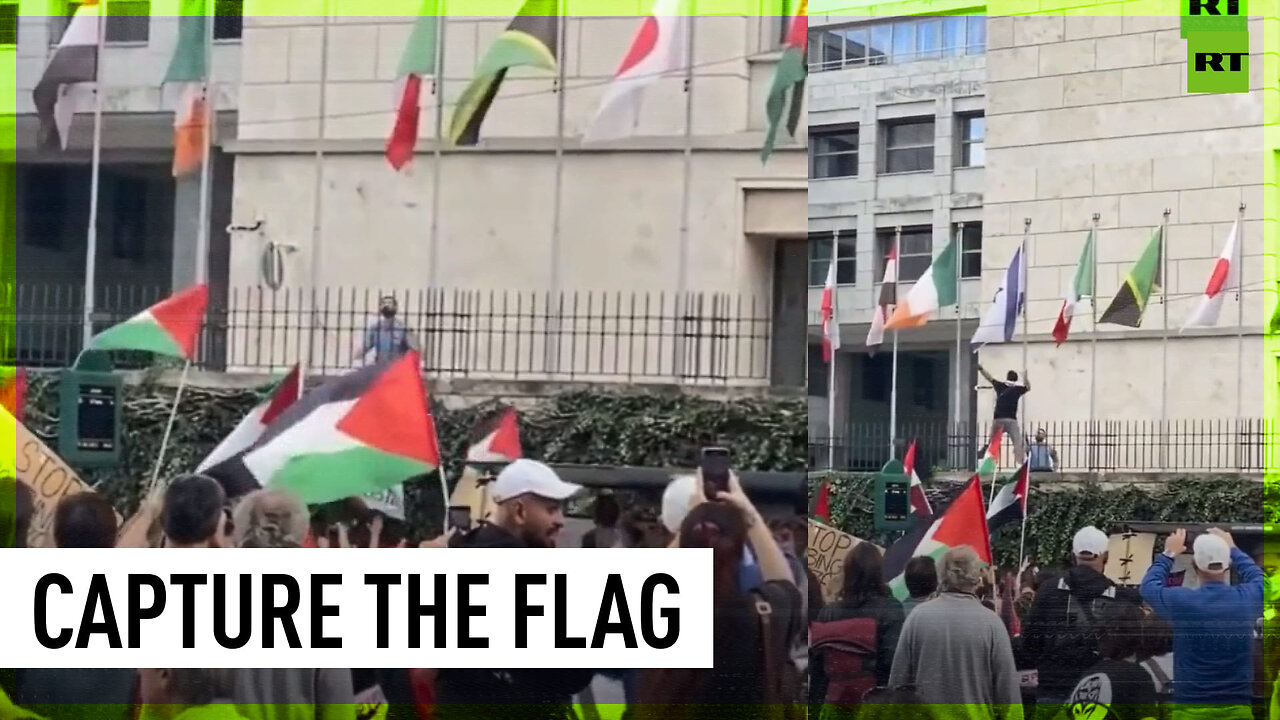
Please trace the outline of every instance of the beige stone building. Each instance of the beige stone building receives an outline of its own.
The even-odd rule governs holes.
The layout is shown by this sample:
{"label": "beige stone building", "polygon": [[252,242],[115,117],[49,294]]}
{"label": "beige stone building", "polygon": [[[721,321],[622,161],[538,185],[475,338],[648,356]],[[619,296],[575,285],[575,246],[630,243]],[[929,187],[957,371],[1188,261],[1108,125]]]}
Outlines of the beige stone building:
{"label": "beige stone building", "polygon": [[[839,257],[851,267],[840,290],[843,349],[838,369],[837,438],[853,448],[851,462],[883,463],[887,432],[884,351],[869,359],[863,342],[883,266],[884,232],[904,225],[903,255],[923,255],[903,263],[903,279],[915,278],[963,223],[980,222],[975,238],[964,238],[962,267],[961,346],[957,353],[955,309],[946,309],[924,329],[901,332],[898,393],[899,443],[918,436],[941,465],[969,462],[993,410],[993,392],[977,375],[968,343],[1030,221],[1027,324],[1009,345],[987,346],[975,357],[994,374],[1026,368],[1034,386],[1023,407],[1025,429],[1047,428],[1066,469],[1260,469],[1266,438],[1258,432],[1263,412],[1263,36],[1260,22],[1251,23],[1251,93],[1220,95],[1186,95],[1186,47],[1175,17],[986,17],[983,53],[975,50],[970,28],[954,17],[865,19],[834,14],[812,22],[810,157],[821,158],[829,134],[853,133],[860,160],[831,177],[811,161],[810,233],[857,230]],[[1155,293],[1140,330],[1092,324],[1087,304],[1066,345],[1057,348],[1050,334],[1096,212],[1099,314],[1106,308],[1168,209],[1167,305]],[[1229,295],[1217,329],[1179,332],[1201,292],[1243,202],[1243,305]],[[825,381],[815,384],[811,361],[811,426],[826,434]],[[818,298],[827,260],[822,255],[810,276],[811,342],[816,343]],[[911,159],[912,166],[891,167],[894,155]],[[965,145],[981,142],[982,161]]]}

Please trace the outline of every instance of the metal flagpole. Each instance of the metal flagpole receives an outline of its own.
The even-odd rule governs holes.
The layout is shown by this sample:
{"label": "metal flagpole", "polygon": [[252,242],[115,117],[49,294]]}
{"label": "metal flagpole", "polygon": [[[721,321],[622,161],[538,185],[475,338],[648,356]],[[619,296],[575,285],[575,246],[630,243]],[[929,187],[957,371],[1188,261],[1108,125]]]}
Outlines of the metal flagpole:
{"label": "metal flagpole", "polygon": [[1161,469],[1167,469],[1168,421],[1168,356],[1169,334],[1169,291],[1170,279],[1168,273],[1168,242],[1167,237],[1168,221],[1171,211],[1168,207],[1164,211],[1160,237],[1161,287],[1163,310],[1162,365],[1162,388],[1160,445],[1161,449]]}
{"label": "metal flagpole", "polygon": [[439,226],[442,168],[443,121],[445,100],[444,93],[444,67],[446,28],[448,21],[448,14],[444,12],[445,2],[441,0],[437,8],[437,27],[435,73],[433,82],[434,122],[433,175],[429,257],[429,287],[433,289],[439,286]]}
{"label": "metal flagpole", "polygon": [[305,382],[308,369],[313,366],[316,341],[316,332],[320,323],[320,312],[317,304],[319,295],[317,290],[321,272],[321,258],[323,234],[323,194],[325,163],[324,147],[327,122],[327,81],[330,11],[329,0],[322,0],[324,16],[322,25],[321,44],[318,128],[314,155],[315,163],[315,176],[313,190],[313,219],[310,272],[310,307],[312,314],[311,331],[308,341],[308,347],[302,361],[301,381]]}
{"label": "metal flagpole", "polygon": [[[694,37],[697,17],[694,11],[694,0],[689,1],[688,35],[686,46],[686,68],[684,84],[685,100],[685,126],[683,144],[683,188],[679,236],[679,246],[677,298],[685,298],[688,288],[688,267],[690,235],[692,153],[693,93],[695,58]],[[685,342],[687,334],[682,327],[676,338],[677,345],[676,360],[676,379],[678,383],[683,381],[687,349]]]}
{"label": "metal flagpole", "polygon": [[[837,438],[836,427],[836,389],[837,375],[836,371],[837,351],[833,348],[828,370],[829,374],[828,403],[828,428],[830,439],[828,453],[828,469],[835,471],[836,443]],[[833,287],[832,294],[833,308],[832,331],[839,333],[839,321],[836,300],[837,288]]]}
{"label": "metal flagpole", "polygon": [[[105,3],[99,5],[97,24],[97,49],[91,171],[90,205],[86,241],[86,252],[82,328],[82,350],[88,347],[93,335],[93,315],[95,311],[95,286],[97,239],[97,223],[99,206],[101,155],[101,140],[104,103],[103,70],[105,39],[106,9]],[[59,138],[65,147],[70,138]],[[70,122],[65,131],[70,134]]]}
{"label": "metal flagpole", "polygon": [[551,304],[556,302],[562,292],[560,272],[561,228],[561,214],[563,183],[564,133],[566,94],[566,60],[565,56],[567,23],[563,3],[557,3],[559,25],[557,41],[557,59],[558,77],[556,81],[557,109],[554,186],[554,206],[550,250],[551,261],[547,316],[549,325],[545,350],[547,372],[554,372],[559,370],[560,330],[561,319],[558,312],[552,312]]}
{"label": "metal flagpole", "polygon": [[[1243,411],[1243,400],[1244,384],[1243,380],[1244,364],[1244,290],[1243,268],[1244,244],[1244,216],[1246,204],[1241,202],[1238,211],[1239,234],[1236,239],[1236,245],[1235,256],[1228,260],[1237,270],[1237,351],[1237,437],[1242,436],[1244,428]],[[1237,464],[1239,470],[1244,468],[1241,446],[1237,443]]]}
{"label": "metal flagpole", "polygon": [[[898,377],[899,331],[895,328],[893,337],[891,386],[889,442],[890,459],[896,459],[896,433],[897,411]],[[900,249],[901,226],[896,226],[895,231],[894,249]],[[895,293],[897,290],[897,283],[900,277],[900,262],[895,268]]]}
{"label": "metal flagpole", "polygon": [[1097,466],[1096,457],[1097,428],[1096,423],[1097,387],[1096,383],[1097,371],[1097,347],[1098,341],[1097,318],[1097,286],[1098,282],[1097,269],[1097,230],[1100,219],[1100,213],[1094,213],[1092,217],[1092,228],[1090,237],[1088,238],[1090,254],[1091,282],[1090,294],[1091,316],[1091,353],[1089,431],[1089,456],[1090,460],[1089,467],[1091,471]]}
{"label": "metal flagpole", "polygon": [[[1028,216],[1024,221],[1024,230],[1020,260],[1022,266],[1020,270],[1021,284],[1019,291],[1022,296],[1021,300],[1022,322],[1022,379],[1024,386],[1029,384],[1028,374],[1029,356],[1029,321],[1028,304],[1029,296],[1027,290],[1029,261],[1028,260],[1029,236],[1032,219]],[[1014,447],[1015,461],[1021,455],[1024,461],[1026,459],[1029,412],[1028,408],[1030,397],[1028,392],[1023,397],[1020,409],[1022,414],[1022,447]]]}
{"label": "metal flagpole", "polygon": [[957,257],[955,285],[956,299],[956,306],[954,374],[954,408],[953,412],[956,434],[960,436],[960,427],[962,422],[961,411],[961,359],[963,355],[962,346],[962,324],[963,316],[962,312],[963,304],[961,295],[962,289],[961,279],[963,272],[963,237],[965,222],[960,222],[955,237]]}
{"label": "metal flagpole", "polygon": [[148,496],[155,490],[165,454],[187,379],[190,366],[190,360],[186,360],[175,396],[175,400],[171,411],[157,456],[149,486]]}
{"label": "metal flagpole", "polygon": [[210,230],[211,182],[211,148],[214,136],[216,93],[213,78],[213,62],[214,14],[211,0],[205,4],[204,51],[205,74],[204,83],[205,138],[203,143],[198,216],[198,227],[196,240],[195,275],[197,284],[207,282],[207,266]]}

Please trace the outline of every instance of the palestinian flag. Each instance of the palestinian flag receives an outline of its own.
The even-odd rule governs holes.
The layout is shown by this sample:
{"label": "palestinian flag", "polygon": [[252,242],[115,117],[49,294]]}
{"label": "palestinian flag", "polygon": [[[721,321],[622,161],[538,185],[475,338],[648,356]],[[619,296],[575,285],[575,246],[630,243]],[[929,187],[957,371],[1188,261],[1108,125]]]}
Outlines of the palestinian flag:
{"label": "palestinian flag", "polygon": [[1126,278],[1124,283],[1110,305],[1097,322],[1135,328],[1139,328],[1153,289],[1160,288],[1163,293],[1162,276],[1163,228],[1157,228],[1144,252]]}
{"label": "palestinian flag", "polygon": [[283,412],[297,401],[300,395],[302,386],[299,366],[295,365],[282,381],[277,384],[268,398],[248,413],[236,427],[205,459],[197,468],[196,473],[204,473],[209,469],[232,458],[251,447],[259,440],[266,430]]}
{"label": "palestinian flag", "polygon": [[829,481],[823,481],[820,487],[818,495],[813,513],[813,517],[819,519],[828,524],[831,522],[830,517],[830,492]]}
{"label": "palestinian flag", "polygon": [[985,449],[976,471],[978,475],[984,482],[988,479],[994,480],[995,474],[1000,460],[1001,446],[1003,432],[1000,428],[996,428],[989,443]]}
{"label": "palestinian flag", "polygon": [[784,110],[789,104],[787,124],[788,133],[794,138],[803,106],[807,73],[807,49],[808,45],[807,0],[800,0],[799,8],[789,28],[783,52],[776,66],[772,84],[766,99],[766,113],[768,124],[761,152],[762,162],[767,162],[773,151],[779,126]]}
{"label": "palestinian flag", "polygon": [[473,79],[458,99],[448,136],[454,145],[473,146],[478,143],[480,128],[508,70],[514,67],[532,67],[558,73],[558,54],[560,24],[558,0],[527,0],[504,32],[496,39],[480,62]]}
{"label": "palestinian flag", "polygon": [[0,369],[0,404],[21,423],[24,417],[26,385],[26,372],[24,367]]}
{"label": "palestinian flag", "polygon": [[1021,522],[1026,519],[1030,480],[1029,463],[1024,462],[1011,479],[999,491],[992,502],[987,514],[988,531],[993,534],[1000,528],[1012,522]]}
{"label": "palestinian flag", "polygon": [[[523,456],[519,433],[517,412],[514,407],[502,406],[488,415],[475,427],[470,435],[466,459],[468,463],[509,463]],[[480,483],[483,473],[473,465],[467,463],[450,496],[450,506],[470,506],[473,519],[480,520],[488,518],[494,509],[494,503]]]}
{"label": "palestinian flag", "polygon": [[[397,111],[392,131],[385,148],[386,157],[392,168],[399,171],[412,161],[419,134],[420,101],[423,76],[436,76],[441,24],[438,9],[438,0],[425,0],[416,20],[398,66]],[[443,85],[437,81],[437,96]]]}
{"label": "palestinian flag", "polygon": [[917,445],[915,440],[913,439],[905,455],[903,462],[905,474],[910,478],[910,501],[914,512],[919,518],[928,519],[933,518],[933,511],[924,490],[922,482],[915,470]]}
{"label": "palestinian flag", "polygon": [[1225,294],[1230,291],[1239,291],[1241,287],[1242,260],[1239,243],[1240,223],[1238,219],[1234,224],[1207,283],[1206,288],[1191,316],[1181,330],[1198,327],[1204,328],[1217,326]]}
{"label": "palestinian flag", "polygon": [[33,92],[33,101],[39,121],[38,149],[49,151],[67,148],[70,125],[76,111],[72,85],[97,81],[101,7],[98,0],[85,0],[77,8]]}
{"label": "palestinian flag", "polygon": [[657,80],[682,68],[685,63],[684,54],[689,42],[689,15],[680,11],[681,0],[657,0],[650,15],[643,19],[630,48],[620,65],[584,138],[585,143],[618,139],[630,135],[638,123],[643,91]]}
{"label": "palestinian flag", "polygon": [[212,38],[209,27],[210,19],[207,15],[206,0],[183,0],[179,22],[177,43],[163,82],[167,84],[179,82],[183,86],[181,99],[175,114],[173,177],[180,177],[199,170],[203,163],[206,149],[210,141],[207,52]]}
{"label": "palestinian flag", "polygon": [[885,269],[883,276],[877,307],[874,313],[866,341],[870,354],[874,352],[883,342],[885,326],[897,302],[898,256],[897,240],[892,243],[886,258]]}
{"label": "palestinian flag", "polygon": [[1091,230],[1087,238],[1075,271],[1071,285],[1066,291],[1061,309],[1052,332],[1055,342],[1059,346],[1067,341],[1072,319],[1083,297],[1090,297],[1090,302],[1094,302],[1095,292],[1095,280],[1094,273],[1095,259],[1094,255],[1095,233]]}
{"label": "palestinian flag", "polygon": [[85,351],[142,351],[191,360],[194,354],[196,343],[207,308],[208,298],[207,286],[201,283],[164,300],[130,319],[111,328],[92,338]]}
{"label": "palestinian flag", "polygon": [[261,438],[246,451],[206,472],[223,483],[229,496],[235,497],[260,488],[289,491],[308,504],[321,504],[390,489],[408,479],[428,474],[440,465],[434,425],[419,369],[421,359],[415,350],[396,359],[362,368],[318,387],[287,408],[266,429]]}
{"label": "palestinian flag", "polygon": [[980,479],[974,476],[964,489],[932,522],[918,521],[914,529],[887,549],[884,556],[883,570],[885,577],[893,578],[888,585],[899,601],[909,596],[902,576],[907,564],[914,557],[926,556],[938,559],[949,549],[966,545],[972,547],[983,561],[989,564],[993,561]]}
{"label": "palestinian flag", "polygon": [[957,304],[957,243],[953,239],[935,259],[927,270],[914,284],[904,300],[896,306],[892,315],[885,325],[885,329],[896,329],[908,327],[919,327],[926,324],[931,314],[941,308]]}

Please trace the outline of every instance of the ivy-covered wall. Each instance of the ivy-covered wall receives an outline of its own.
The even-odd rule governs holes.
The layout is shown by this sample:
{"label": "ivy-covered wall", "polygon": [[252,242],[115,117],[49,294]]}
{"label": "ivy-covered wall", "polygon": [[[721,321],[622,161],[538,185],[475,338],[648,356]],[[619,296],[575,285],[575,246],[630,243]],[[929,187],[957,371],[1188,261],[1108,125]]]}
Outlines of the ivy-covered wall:
{"label": "ivy-covered wall", "polygon": [[[1177,479],[1161,486],[1132,486],[1116,489],[1107,489],[1094,485],[1046,490],[1033,486],[1028,503],[1025,550],[1046,563],[1055,563],[1070,551],[1071,538],[1082,526],[1093,525],[1104,529],[1110,524],[1126,521],[1256,523],[1280,521],[1280,490],[1252,481],[1187,477]],[[830,496],[832,526],[864,539],[876,539],[873,527],[874,501],[874,474],[836,474],[830,476],[816,474],[810,477],[810,496],[812,502],[822,481],[828,477],[832,479]],[[1009,527],[999,531],[992,539],[996,563],[1013,567],[1018,561],[1020,533],[1017,528]],[[939,485],[928,488],[927,493],[935,511],[946,505],[963,484]]]}
{"label": "ivy-covered wall", "polygon": [[[692,467],[698,450],[707,443],[730,447],[737,467],[748,470],[800,472],[807,463],[807,410],[804,399],[785,398],[717,400],[673,394],[578,392],[551,396],[521,414],[521,437],[525,455],[551,463],[672,467]],[[76,469],[87,483],[94,484],[126,515],[134,510],[147,483],[174,400],[174,387],[146,384],[125,386],[122,402],[123,434],[122,463],[116,468],[101,470]],[[161,476],[192,470],[269,391],[211,389],[191,386],[185,388]],[[498,404],[497,400],[464,409],[448,409],[433,400],[433,410],[447,479],[457,479],[471,429]],[[55,449],[58,429],[58,381],[55,375],[33,374],[28,386],[25,424]],[[441,512],[437,477],[406,485],[407,519],[413,535],[420,537],[436,529]]]}

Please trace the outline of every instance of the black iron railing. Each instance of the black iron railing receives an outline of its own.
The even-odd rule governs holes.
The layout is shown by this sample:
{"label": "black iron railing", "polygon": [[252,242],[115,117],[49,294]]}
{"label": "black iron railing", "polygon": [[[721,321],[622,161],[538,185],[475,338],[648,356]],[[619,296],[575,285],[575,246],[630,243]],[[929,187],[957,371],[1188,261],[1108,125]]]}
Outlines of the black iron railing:
{"label": "black iron railing", "polygon": [[[573,380],[636,382],[766,383],[769,378],[771,319],[768,304],[751,297],[712,293],[594,292],[533,293],[512,291],[431,290],[390,292],[376,289],[329,288],[317,290],[249,288],[231,288],[224,301],[212,300],[202,332],[195,367],[216,370],[277,372],[305,360],[312,374],[342,373],[374,357],[364,351],[368,329],[378,321],[379,298],[390,294],[398,300],[398,317],[416,341],[429,376],[488,379]],[[4,363],[53,368],[70,364],[81,349],[83,290],[66,284],[20,284],[4,288],[0,320],[16,328],[16,347],[4,347]],[[169,294],[168,288],[129,286],[98,288],[93,324],[97,332],[126,319]],[[117,367],[146,366],[151,359],[118,354]]]}
{"label": "black iron railing", "polygon": [[[1127,471],[1150,472],[1263,472],[1267,467],[1269,452],[1273,463],[1280,459],[1280,421],[1255,418],[1158,421],[1034,421],[1027,424],[1024,443],[1034,443],[1037,428],[1046,431],[1045,441],[1057,456],[1056,469],[1065,472]],[[990,424],[960,425],[946,421],[902,421],[895,436],[896,457],[901,459],[913,439],[917,444],[917,471],[924,477],[936,471],[966,471],[975,469],[992,435]],[[849,425],[843,438],[818,438],[810,443],[810,468],[828,468],[829,454],[834,444],[836,470],[877,471],[890,456],[889,424],[868,422]],[[1014,469],[1016,460],[1011,439],[1004,434],[1001,445],[1001,466],[1007,471]]]}

